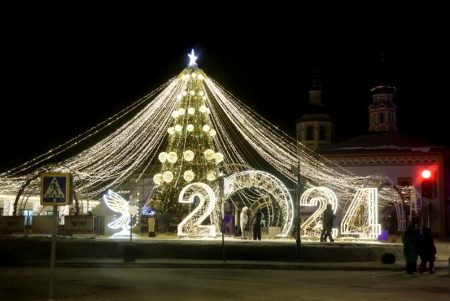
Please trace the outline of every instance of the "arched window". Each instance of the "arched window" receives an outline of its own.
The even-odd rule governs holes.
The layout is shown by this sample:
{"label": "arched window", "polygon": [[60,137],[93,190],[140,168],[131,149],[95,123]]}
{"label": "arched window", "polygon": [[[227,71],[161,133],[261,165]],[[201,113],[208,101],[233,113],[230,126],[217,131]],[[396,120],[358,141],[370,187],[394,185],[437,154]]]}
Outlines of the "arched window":
{"label": "arched window", "polygon": [[327,140],[326,131],[326,130],[325,126],[320,126],[319,137],[319,139],[323,141],[323,140]]}
{"label": "arched window", "polygon": [[306,130],[306,140],[314,140],[314,130],[313,126],[308,126]]}

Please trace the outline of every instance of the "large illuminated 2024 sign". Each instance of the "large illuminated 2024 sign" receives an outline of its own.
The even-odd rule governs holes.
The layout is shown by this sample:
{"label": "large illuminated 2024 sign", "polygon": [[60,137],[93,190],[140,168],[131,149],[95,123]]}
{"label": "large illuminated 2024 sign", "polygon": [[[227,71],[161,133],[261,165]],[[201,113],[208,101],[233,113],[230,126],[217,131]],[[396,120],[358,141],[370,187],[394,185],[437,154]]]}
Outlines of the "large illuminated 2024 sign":
{"label": "large illuminated 2024 sign", "polygon": [[[183,188],[179,196],[179,203],[192,204],[197,200],[194,210],[178,225],[178,237],[214,237],[218,234],[221,206],[217,200],[216,194],[209,185],[202,183],[192,183]],[[346,205],[340,225],[340,235],[375,239],[381,232],[381,227],[378,221],[378,192],[376,188],[360,188],[356,193],[350,203]],[[287,190],[282,183],[274,180],[272,175],[259,171],[246,171],[226,178],[226,188],[225,199],[235,191],[251,187],[263,190],[267,193],[272,195],[282,210],[283,229],[280,237],[287,237],[291,229],[294,216],[293,202],[290,197],[277,199],[280,191]],[[313,187],[303,193],[299,201],[301,206],[317,206],[316,210],[301,224],[302,235],[312,237],[318,237],[322,228],[321,219],[327,204],[331,204],[335,214],[338,207],[338,201],[335,193],[327,187]],[[333,235],[337,236],[339,228],[333,228]],[[209,216],[211,222],[203,224]]]}

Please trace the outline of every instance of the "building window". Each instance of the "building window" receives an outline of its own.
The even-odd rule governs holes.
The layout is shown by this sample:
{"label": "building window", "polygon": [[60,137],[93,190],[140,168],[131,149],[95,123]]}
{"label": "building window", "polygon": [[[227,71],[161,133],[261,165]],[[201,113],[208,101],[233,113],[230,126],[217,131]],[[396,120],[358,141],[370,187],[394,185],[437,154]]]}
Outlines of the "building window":
{"label": "building window", "polygon": [[398,180],[398,185],[401,186],[412,186],[412,177],[399,177]]}
{"label": "building window", "polygon": [[323,141],[326,140],[326,130],[325,126],[320,126],[319,137],[319,139]]}
{"label": "building window", "polygon": [[306,130],[306,140],[311,141],[309,140],[314,140],[314,130],[313,126],[308,126]]}
{"label": "building window", "polygon": [[379,113],[378,116],[378,120],[380,124],[383,124],[384,122],[384,114],[383,113]]}

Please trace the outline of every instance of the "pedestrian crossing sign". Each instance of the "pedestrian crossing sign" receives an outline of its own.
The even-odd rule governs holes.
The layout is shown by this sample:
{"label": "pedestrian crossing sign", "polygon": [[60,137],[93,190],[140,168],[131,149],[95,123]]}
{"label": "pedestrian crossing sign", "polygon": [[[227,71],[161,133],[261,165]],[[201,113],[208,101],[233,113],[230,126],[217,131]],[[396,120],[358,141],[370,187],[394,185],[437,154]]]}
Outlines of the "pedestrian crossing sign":
{"label": "pedestrian crossing sign", "polygon": [[43,173],[40,175],[41,183],[41,205],[67,205],[72,204],[72,178],[71,174],[67,173]]}

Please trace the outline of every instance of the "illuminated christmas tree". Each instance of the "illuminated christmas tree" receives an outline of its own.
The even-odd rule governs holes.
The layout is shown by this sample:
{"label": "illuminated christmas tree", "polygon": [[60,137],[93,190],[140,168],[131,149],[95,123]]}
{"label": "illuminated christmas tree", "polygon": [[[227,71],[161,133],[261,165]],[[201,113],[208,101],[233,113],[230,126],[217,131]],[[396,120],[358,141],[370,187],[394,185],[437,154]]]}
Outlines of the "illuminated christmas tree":
{"label": "illuminated christmas tree", "polygon": [[213,187],[217,185],[218,165],[223,159],[223,155],[215,151],[214,140],[216,133],[209,118],[210,110],[208,106],[208,94],[204,84],[205,74],[197,67],[196,58],[193,49],[189,56],[190,60],[189,67],[183,70],[180,75],[183,82],[183,87],[179,94],[172,96],[177,98],[176,106],[172,112],[173,122],[167,131],[168,137],[168,142],[166,150],[158,154],[158,159],[162,164],[160,172],[156,174],[153,179],[156,186],[150,205],[160,213],[170,215],[173,222],[179,222],[187,212],[187,206],[179,203],[178,198],[180,192],[186,185],[196,182],[203,182]]}

